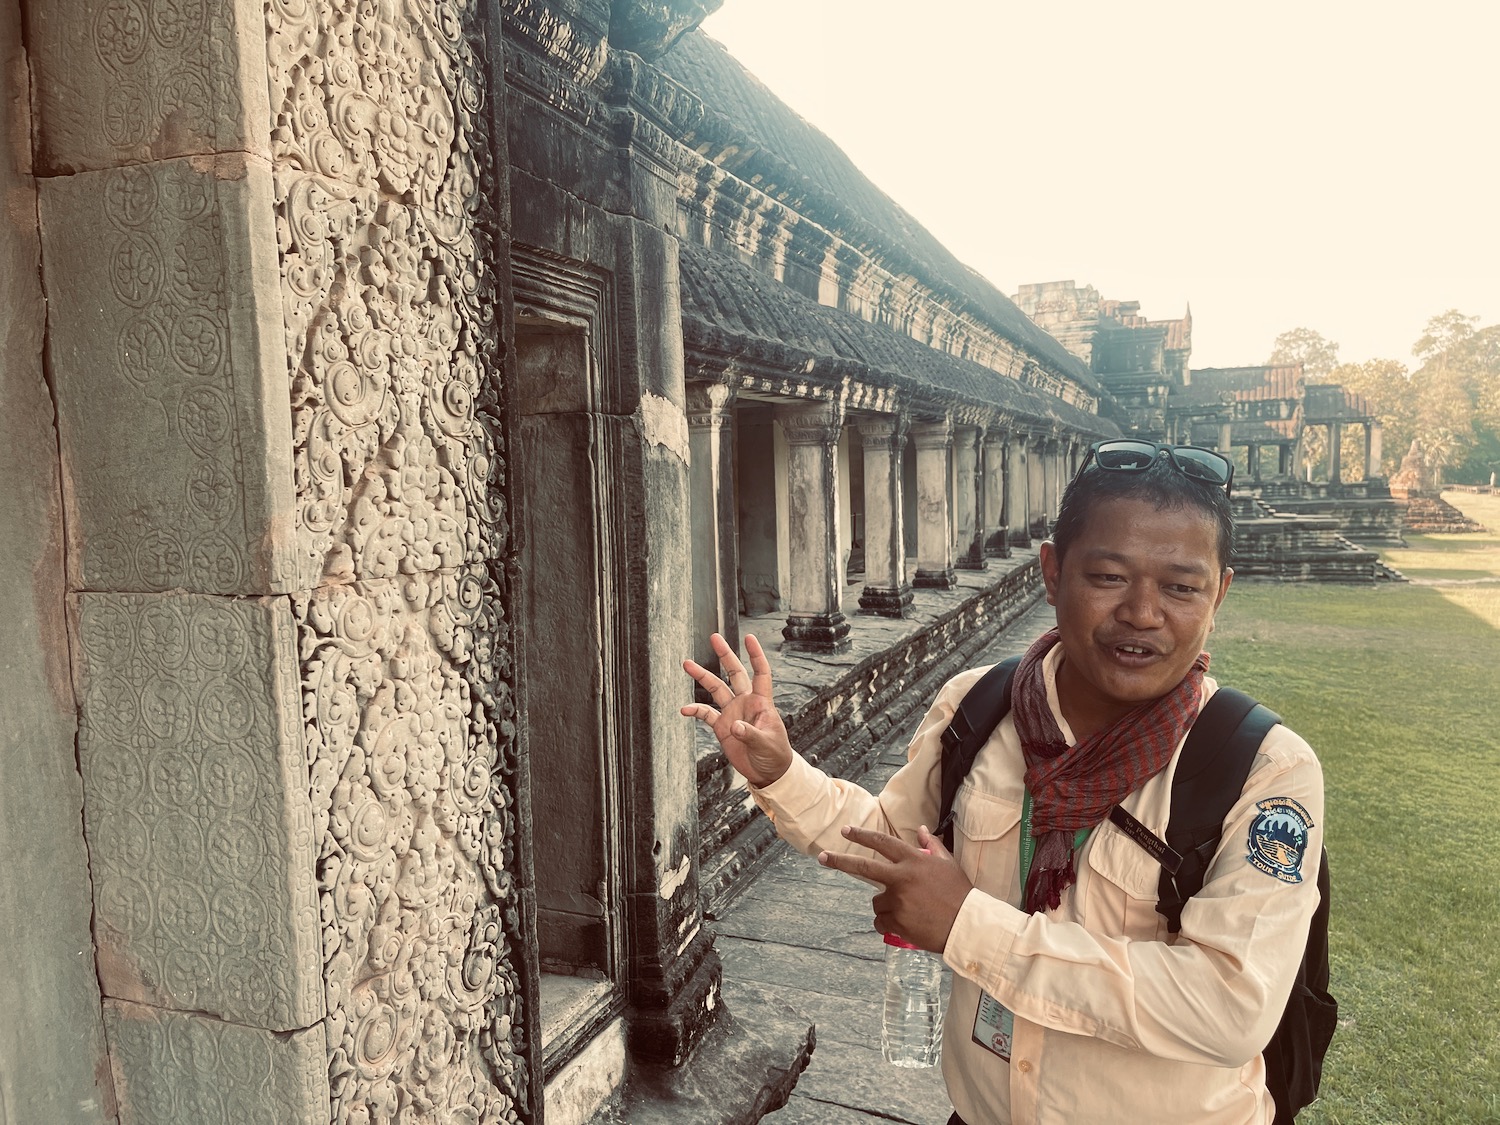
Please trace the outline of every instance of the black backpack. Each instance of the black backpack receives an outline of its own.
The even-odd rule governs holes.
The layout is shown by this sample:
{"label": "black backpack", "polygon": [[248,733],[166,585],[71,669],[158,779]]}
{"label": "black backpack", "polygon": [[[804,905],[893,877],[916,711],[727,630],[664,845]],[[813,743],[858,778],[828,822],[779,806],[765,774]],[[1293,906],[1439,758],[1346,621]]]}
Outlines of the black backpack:
{"label": "black backpack", "polygon": [[[1239,798],[1260,743],[1281,717],[1243,693],[1221,687],[1203,708],[1187,737],[1174,778],[1165,844],[1117,805],[1109,818],[1162,864],[1157,910],[1166,918],[1170,932],[1180,932],[1180,915],[1186,901],[1200,889],[1221,838],[1224,819]],[[1264,1053],[1268,1086],[1276,1105],[1275,1125],[1291,1125],[1297,1112],[1316,1099],[1324,1059],[1336,1027],[1337,1003],[1329,993],[1328,927],[1330,892],[1326,847],[1322,853],[1317,882],[1320,901],[1311,921],[1307,943],[1284,1013]],[[953,806],[959,787],[981,749],[1010,708],[1010,685],[1020,656],[996,665],[975,683],[942,736],[941,791],[938,831],[950,852],[953,847]]]}

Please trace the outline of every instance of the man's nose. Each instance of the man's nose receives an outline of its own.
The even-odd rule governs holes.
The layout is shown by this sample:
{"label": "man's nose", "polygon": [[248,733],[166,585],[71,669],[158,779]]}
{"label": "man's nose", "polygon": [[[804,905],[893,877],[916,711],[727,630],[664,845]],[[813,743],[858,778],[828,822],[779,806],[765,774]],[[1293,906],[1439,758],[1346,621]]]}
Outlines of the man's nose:
{"label": "man's nose", "polygon": [[1145,629],[1160,627],[1164,621],[1159,592],[1147,584],[1138,584],[1131,587],[1117,608],[1117,618],[1134,628]]}

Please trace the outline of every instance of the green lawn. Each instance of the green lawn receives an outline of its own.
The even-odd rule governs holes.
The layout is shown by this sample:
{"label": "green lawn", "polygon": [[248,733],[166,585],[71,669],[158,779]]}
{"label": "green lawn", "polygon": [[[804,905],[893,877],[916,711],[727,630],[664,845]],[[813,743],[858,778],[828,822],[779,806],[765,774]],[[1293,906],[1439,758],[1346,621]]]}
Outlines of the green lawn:
{"label": "green lawn", "polygon": [[[1341,1002],[1341,1026],[1328,1059],[1321,1100],[1298,1120],[1311,1125],[1500,1122],[1500,862],[1500,706],[1500,584],[1355,586],[1246,583],[1232,589],[1212,640],[1214,673],[1266,701],[1315,747],[1324,764],[1327,794],[1326,835],[1333,881],[1333,990]],[[1387,559],[1414,579],[1500,577],[1500,533],[1480,536],[1414,536],[1411,551],[1387,551]],[[1500,498],[1449,494],[1449,499],[1488,527],[1500,529]]]}

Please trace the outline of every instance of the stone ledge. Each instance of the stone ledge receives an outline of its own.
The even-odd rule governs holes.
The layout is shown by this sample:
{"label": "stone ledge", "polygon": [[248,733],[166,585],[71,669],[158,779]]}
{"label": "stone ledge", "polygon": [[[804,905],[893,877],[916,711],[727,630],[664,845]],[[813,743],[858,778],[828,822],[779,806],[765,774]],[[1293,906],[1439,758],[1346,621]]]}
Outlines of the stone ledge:
{"label": "stone ledge", "polygon": [[816,1044],[813,1023],[759,985],[739,982],[726,990],[725,1007],[686,1063],[679,1067],[633,1066],[619,1105],[594,1118],[597,1125],[751,1125],[786,1103]]}

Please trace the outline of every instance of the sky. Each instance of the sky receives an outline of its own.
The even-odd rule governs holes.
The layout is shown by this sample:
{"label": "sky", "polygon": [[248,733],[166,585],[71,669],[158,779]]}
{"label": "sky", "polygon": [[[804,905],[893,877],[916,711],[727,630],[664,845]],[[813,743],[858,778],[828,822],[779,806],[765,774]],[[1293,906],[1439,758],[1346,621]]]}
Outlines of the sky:
{"label": "sky", "polygon": [[1257,4],[1011,0],[728,0],[702,26],[790,106],[836,141],[868,176],[966,262],[1011,296],[1021,283],[1068,279],[1097,288],[1106,299],[1137,300],[1151,320],[1180,316],[1192,304],[1194,368],[1263,363],[1280,331],[1307,326],[1338,343],[1344,363],[1384,357],[1411,363],[1411,348],[1429,317],[1455,307],[1489,325],[1500,318],[1500,1],[1266,0]]}

